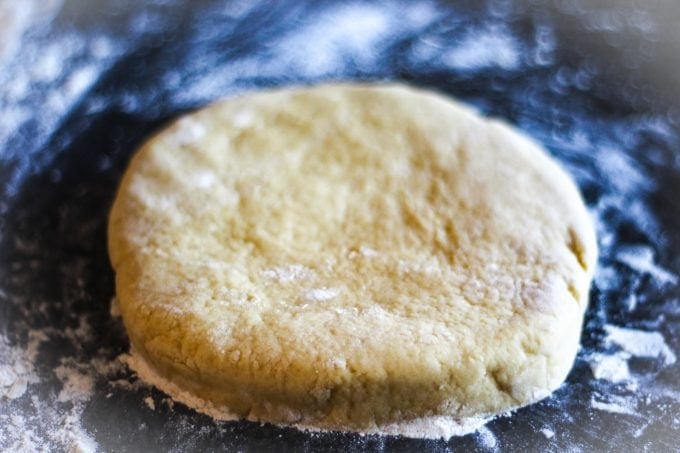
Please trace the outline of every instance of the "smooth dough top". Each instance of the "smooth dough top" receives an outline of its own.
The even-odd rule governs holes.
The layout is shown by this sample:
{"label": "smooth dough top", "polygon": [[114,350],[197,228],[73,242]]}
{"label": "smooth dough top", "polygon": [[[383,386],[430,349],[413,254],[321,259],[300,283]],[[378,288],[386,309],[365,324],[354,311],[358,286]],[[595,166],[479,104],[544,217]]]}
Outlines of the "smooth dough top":
{"label": "smooth dough top", "polygon": [[360,429],[437,414],[461,417],[493,414],[541,399],[562,383],[575,357],[596,255],[594,231],[575,184],[537,145],[501,122],[481,118],[470,109],[440,95],[398,85],[331,85],[308,88],[279,89],[225,100],[181,118],[147,142],[133,158],[120,187],[109,221],[109,247],[122,317],[134,348],[162,375],[200,397],[233,410],[241,416],[273,422],[301,422],[327,428]]}

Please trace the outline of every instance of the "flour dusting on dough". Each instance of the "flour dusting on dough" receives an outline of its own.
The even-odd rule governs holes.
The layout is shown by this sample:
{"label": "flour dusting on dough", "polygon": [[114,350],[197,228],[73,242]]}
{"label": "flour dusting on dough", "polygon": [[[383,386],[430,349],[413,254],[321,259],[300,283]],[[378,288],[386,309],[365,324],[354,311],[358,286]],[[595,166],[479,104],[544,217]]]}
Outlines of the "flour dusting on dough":
{"label": "flour dusting on dough", "polygon": [[308,279],[314,276],[314,272],[307,267],[299,264],[295,264],[287,266],[280,266],[265,270],[261,274],[268,278],[275,280],[279,283],[290,283],[295,281]]}
{"label": "flour dusting on dough", "polygon": [[315,288],[307,290],[304,294],[304,298],[309,301],[326,301],[331,300],[335,298],[340,294],[340,290],[337,288],[328,288],[324,287],[322,288]]}

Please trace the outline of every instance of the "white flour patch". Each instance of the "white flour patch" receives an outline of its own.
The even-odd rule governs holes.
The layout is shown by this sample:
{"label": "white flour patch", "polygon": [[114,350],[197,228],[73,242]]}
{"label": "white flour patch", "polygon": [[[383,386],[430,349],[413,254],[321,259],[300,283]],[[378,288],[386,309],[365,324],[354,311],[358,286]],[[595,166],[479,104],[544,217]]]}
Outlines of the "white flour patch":
{"label": "white flour patch", "polygon": [[390,32],[391,19],[384,9],[374,4],[349,4],[338,4],[312,23],[297,28],[290,34],[284,37],[277,45],[275,53],[284,57],[289,65],[293,65],[298,72],[310,77],[318,76],[336,71],[345,64],[344,54],[350,53],[361,65],[369,65],[374,58],[376,45]]}
{"label": "white flour patch", "polygon": [[553,430],[548,428],[543,428],[539,431],[548,439],[552,439],[553,438],[555,434]]}
{"label": "white flour patch", "polygon": [[311,278],[314,276],[314,272],[305,266],[298,264],[276,267],[262,271],[262,275],[279,283],[290,283],[294,281],[303,280]]}
{"label": "white flour patch", "polygon": [[8,0],[6,1],[0,1],[0,22],[2,25],[0,28],[0,69],[5,61],[11,60],[20,49],[20,46],[23,36],[32,26],[49,21],[61,8],[64,0],[24,0],[19,2]]}
{"label": "white flour patch", "polygon": [[[19,412],[8,415],[0,414],[0,446],[7,449],[3,451],[14,451],[18,452],[31,451],[64,451],[82,453],[93,453],[99,450],[97,443],[81,424],[81,418],[84,407],[80,404],[76,404],[66,409],[58,408],[54,405],[45,403],[34,398],[30,413]],[[37,419],[41,420],[39,424],[35,423]]]}
{"label": "white flour patch", "polygon": [[370,258],[378,256],[379,254],[376,250],[370,247],[363,245],[359,248],[359,252],[362,256],[366,258]]}
{"label": "white flour patch", "polygon": [[255,116],[253,110],[242,110],[234,115],[233,120],[234,126],[238,128],[243,129],[250,127],[253,124]]}
{"label": "white flour patch", "polygon": [[[399,37],[403,34],[419,33],[443,15],[437,2],[422,0],[415,2],[403,2],[397,10],[391,5],[377,2],[339,2],[327,5],[311,22],[304,16],[300,17],[296,26],[270,40],[266,56],[243,57],[235,61],[220,62],[207,75],[198,75],[185,87],[172,96],[179,105],[194,105],[216,99],[216,92],[221,95],[242,94],[253,87],[239,83],[244,79],[264,77],[286,78],[293,74],[312,79],[317,79],[331,74],[340,79],[348,61],[365,72],[377,67],[379,55],[399,42]],[[237,127],[249,127],[251,123],[247,114],[233,119]]]}
{"label": "white flour patch", "polygon": [[497,440],[495,436],[487,426],[483,426],[477,430],[477,435],[481,445],[488,450],[493,451],[497,451],[498,444]]}
{"label": "white flour patch", "polygon": [[[84,346],[93,340],[94,332],[88,321],[88,315],[80,315],[76,320],[75,326],[58,329],[47,327],[40,329],[25,329],[27,336],[25,344],[12,344],[4,335],[0,335],[0,451],[49,451],[94,452],[98,450],[97,442],[83,425],[83,415],[86,405],[95,394],[95,386],[98,380],[108,381],[109,377],[122,372],[123,364],[115,360],[109,360],[103,355],[92,356],[82,353]],[[41,355],[46,354],[53,341],[64,343],[65,348],[57,366],[52,369],[46,367]],[[40,391],[50,384],[56,384],[56,391],[50,392]],[[13,297],[2,292],[10,302],[14,303]]]}
{"label": "white flour patch", "polygon": [[676,284],[679,278],[674,274],[660,266],[656,264],[654,257],[654,252],[650,246],[639,245],[621,247],[619,252],[616,255],[616,260],[630,267],[633,270],[642,273],[646,273],[660,283]]}
{"label": "white flour patch", "polygon": [[610,396],[610,401],[602,401],[593,396],[591,399],[591,406],[595,409],[602,411],[613,413],[631,415],[637,415],[635,404],[635,401],[619,397]]}
{"label": "white flour patch", "polygon": [[4,398],[11,399],[15,399],[23,396],[29,385],[40,382],[40,378],[36,372],[35,367],[35,362],[40,346],[47,338],[43,332],[37,331],[32,331],[29,335],[29,340],[27,346],[23,348],[11,346],[9,340],[0,334],[0,401]]}
{"label": "white flour patch", "polygon": [[598,379],[606,380],[615,383],[619,383],[631,380],[627,359],[631,356],[625,352],[619,352],[612,355],[608,355],[599,353],[592,354],[589,358],[590,367],[594,377]]}
{"label": "white flour patch", "polygon": [[620,287],[622,281],[622,277],[620,273],[612,266],[601,266],[598,267],[594,277],[594,282],[595,286],[602,291],[610,291]]}
{"label": "white flour patch", "polygon": [[95,376],[87,366],[80,365],[71,360],[62,360],[62,364],[55,368],[54,372],[57,377],[62,383],[62,388],[57,397],[57,401],[62,402],[81,402],[88,401],[93,394]]}
{"label": "white flour patch", "polygon": [[217,181],[217,177],[214,172],[206,170],[190,174],[187,179],[190,185],[196,188],[202,189],[206,189],[212,187]]}
{"label": "white flour patch", "polygon": [[604,328],[607,335],[604,341],[608,344],[613,344],[619,346],[626,352],[636,357],[653,358],[660,358],[666,366],[670,365],[676,362],[676,356],[666,343],[662,334],[658,332],[650,332],[610,325],[605,325]]}
{"label": "white flour patch", "polygon": [[[443,439],[447,440],[452,437],[466,435],[479,430],[489,429],[483,426],[491,420],[489,419],[480,417],[463,419],[459,420],[448,417],[441,416],[439,417],[426,417],[410,421],[381,426],[375,430],[367,433],[374,433],[390,435],[400,435],[413,438],[436,439]],[[489,433],[495,442],[495,438],[489,430]]]}
{"label": "white flour patch", "polygon": [[462,70],[478,70],[484,68],[497,67],[508,70],[515,69],[520,65],[520,48],[515,38],[497,29],[478,30],[463,38],[460,43],[441,57],[444,64],[451,67]]}
{"label": "white flour patch", "polygon": [[176,123],[172,141],[175,141],[181,145],[189,145],[204,137],[207,132],[204,125],[199,121],[198,121],[188,116],[182,118]]}
{"label": "white flour patch", "polygon": [[339,295],[340,291],[338,288],[328,288],[324,287],[322,288],[316,288],[307,290],[304,294],[304,298],[309,301],[326,301],[331,300],[335,298]]}
{"label": "white flour patch", "polygon": [[613,187],[615,193],[622,194],[633,194],[638,193],[642,190],[647,190],[653,188],[654,180],[644,173],[642,168],[631,158],[626,155],[622,150],[613,148],[605,145],[600,148],[598,158],[601,162],[599,168],[603,171]]}
{"label": "white flour patch", "polygon": [[[27,400],[26,387],[48,379],[47,375],[42,376],[38,366],[40,345],[49,340],[54,333],[49,329],[29,331],[29,339],[26,347],[9,347],[6,338],[0,336],[0,357],[3,363],[0,368],[0,401],[5,405],[4,397],[10,400],[21,398],[22,402],[18,410],[11,405],[0,411],[0,450],[13,451],[67,451],[88,453],[98,451],[97,444],[90,434],[83,428],[81,420],[85,402],[92,397],[97,369],[107,369],[100,363],[97,367],[84,363],[79,363],[73,358],[63,358],[61,364],[54,369],[54,375],[62,384],[61,390],[55,395],[50,395],[40,398],[35,393]],[[76,340],[77,336],[88,329],[78,328],[66,333],[68,339]],[[9,383],[5,378],[10,377]]]}

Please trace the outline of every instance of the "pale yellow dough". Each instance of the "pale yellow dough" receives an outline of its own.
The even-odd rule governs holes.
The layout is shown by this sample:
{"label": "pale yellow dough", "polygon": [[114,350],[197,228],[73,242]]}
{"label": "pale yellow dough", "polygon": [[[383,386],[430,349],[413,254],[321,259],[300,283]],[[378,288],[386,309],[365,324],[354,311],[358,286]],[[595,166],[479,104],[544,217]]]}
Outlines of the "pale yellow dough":
{"label": "pale yellow dough", "polygon": [[365,430],[393,422],[443,415],[459,418],[493,414],[540,400],[561,384],[573,364],[596,257],[596,244],[592,224],[574,183],[536,144],[501,122],[484,119],[466,107],[440,95],[398,85],[327,85],[318,87],[273,90],[225,100],[179,119],[146,143],[134,157],[122,181],[109,221],[109,244],[121,314],[133,347],[160,375],[197,396],[249,418],[278,423],[301,423],[322,428]]}

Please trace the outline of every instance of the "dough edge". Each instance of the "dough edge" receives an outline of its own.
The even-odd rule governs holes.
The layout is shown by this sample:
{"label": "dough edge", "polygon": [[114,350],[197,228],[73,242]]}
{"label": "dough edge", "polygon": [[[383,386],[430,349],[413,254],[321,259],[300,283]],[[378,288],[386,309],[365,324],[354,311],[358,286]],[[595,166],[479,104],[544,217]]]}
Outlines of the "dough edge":
{"label": "dough edge", "polygon": [[169,398],[211,418],[217,422],[224,422],[246,420],[250,422],[266,423],[283,428],[293,428],[312,433],[327,433],[332,432],[355,433],[362,436],[373,435],[399,436],[416,439],[445,440],[474,433],[483,426],[496,418],[509,416],[516,408],[510,408],[507,412],[485,416],[456,418],[452,416],[435,416],[418,418],[358,429],[350,429],[343,425],[320,427],[317,419],[302,420],[288,423],[274,422],[270,420],[280,420],[290,415],[290,409],[282,406],[272,406],[270,416],[263,418],[252,416],[243,417],[234,413],[227,406],[218,406],[196,395],[180,386],[177,382],[167,379],[152,366],[139,351],[132,347],[129,354],[123,354],[120,358],[143,382],[164,392]]}

